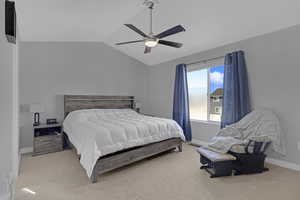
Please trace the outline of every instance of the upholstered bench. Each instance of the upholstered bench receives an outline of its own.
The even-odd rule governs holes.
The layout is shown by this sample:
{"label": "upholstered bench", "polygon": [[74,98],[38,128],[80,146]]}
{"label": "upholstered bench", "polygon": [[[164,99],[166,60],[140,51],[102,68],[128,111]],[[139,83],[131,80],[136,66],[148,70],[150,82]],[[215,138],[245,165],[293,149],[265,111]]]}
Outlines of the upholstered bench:
{"label": "upholstered bench", "polygon": [[202,165],[200,169],[204,169],[209,173],[211,178],[225,176],[231,176],[234,167],[234,163],[233,162],[237,159],[233,155],[220,153],[215,152],[202,147],[198,147],[197,151],[200,155],[200,162]]}

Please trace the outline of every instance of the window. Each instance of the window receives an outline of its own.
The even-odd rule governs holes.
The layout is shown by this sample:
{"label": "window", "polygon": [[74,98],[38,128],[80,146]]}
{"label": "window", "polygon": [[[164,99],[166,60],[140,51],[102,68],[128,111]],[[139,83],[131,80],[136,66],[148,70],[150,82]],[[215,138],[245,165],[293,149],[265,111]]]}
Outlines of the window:
{"label": "window", "polygon": [[223,59],[221,59],[216,61],[204,64],[192,65],[188,67],[188,73],[187,77],[188,81],[189,96],[190,102],[190,115],[191,119],[205,121],[215,121],[220,122],[221,120],[222,109],[223,91],[223,84],[224,70]]}

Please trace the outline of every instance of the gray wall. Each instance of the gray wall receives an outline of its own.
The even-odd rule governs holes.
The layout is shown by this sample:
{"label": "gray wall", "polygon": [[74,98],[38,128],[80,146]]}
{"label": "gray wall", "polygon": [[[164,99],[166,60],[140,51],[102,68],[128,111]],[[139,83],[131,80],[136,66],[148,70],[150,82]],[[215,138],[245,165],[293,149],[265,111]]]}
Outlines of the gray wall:
{"label": "gray wall", "polygon": [[52,117],[58,118],[59,120],[63,119],[63,95],[68,94],[125,95],[133,95],[143,104],[142,108],[142,112],[146,110],[146,89],[147,78],[148,69],[146,65],[121,53],[102,43],[78,42],[20,42],[19,62],[20,68],[19,72],[20,80],[20,102],[21,106],[20,125],[21,130],[20,137],[21,142],[19,147],[32,147],[32,114],[28,112],[28,105],[35,102],[41,103],[45,106],[46,112],[41,114],[42,122],[45,122],[45,118]]}
{"label": "gray wall", "polygon": [[[285,135],[287,142],[287,149],[288,155],[281,159],[300,164],[300,159],[298,147],[298,142],[300,142],[299,123],[300,105],[299,107],[300,97],[299,89],[300,61],[299,57],[300,53],[300,26],[296,26],[288,29],[246,40],[182,58],[158,65],[150,69],[149,97],[149,110],[154,114],[165,117],[171,117],[173,96],[173,89],[175,73],[175,66],[180,63],[187,63],[203,59],[217,57],[236,50],[244,50],[246,54],[246,58],[252,101],[253,108],[270,108],[277,114],[280,119],[283,134]],[[219,126],[215,124],[192,122],[193,139],[207,141],[218,132]],[[271,157],[277,157],[275,154]]]}
{"label": "gray wall", "polygon": [[4,27],[4,1],[0,1],[0,64],[0,91],[1,95],[0,100],[0,125],[1,129],[0,134],[0,160],[1,158],[0,167],[0,199],[4,199],[8,198],[9,193],[9,189],[8,185],[12,175],[12,125],[12,121],[13,103],[12,105],[13,97],[13,91],[12,93],[13,85],[13,46],[7,42],[4,33],[5,32]]}

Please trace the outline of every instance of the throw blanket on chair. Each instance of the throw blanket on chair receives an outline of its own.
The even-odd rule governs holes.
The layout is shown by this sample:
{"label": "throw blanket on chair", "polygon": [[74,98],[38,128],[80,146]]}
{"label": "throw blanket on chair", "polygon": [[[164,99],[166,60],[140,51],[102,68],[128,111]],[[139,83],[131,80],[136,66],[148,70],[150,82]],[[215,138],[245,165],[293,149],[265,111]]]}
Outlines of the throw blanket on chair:
{"label": "throw blanket on chair", "polygon": [[250,113],[238,122],[226,127],[218,132],[217,136],[213,137],[210,143],[204,147],[217,152],[226,153],[230,150],[233,145],[247,144],[250,139],[257,141],[271,141],[273,150],[285,156],[286,152],[285,145],[282,138],[279,124],[279,120],[273,112],[268,110],[263,109],[261,110],[255,110]]}

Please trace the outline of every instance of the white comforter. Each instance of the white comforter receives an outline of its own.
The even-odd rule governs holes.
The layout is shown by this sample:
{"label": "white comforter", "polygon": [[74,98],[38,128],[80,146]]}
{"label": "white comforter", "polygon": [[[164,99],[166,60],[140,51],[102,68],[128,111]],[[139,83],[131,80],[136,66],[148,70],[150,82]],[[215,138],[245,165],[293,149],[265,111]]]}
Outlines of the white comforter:
{"label": "white comforter", "polygon": [[73,145],[76,147],[77,151],[81,156],[80,162],[85,169],[89,177],[91,176],[94,165],[99,157],[122,150],[151,143],[157,142],[172,138],[180,138],[185,141],[185,138],[181,128],[174,120],[146,116],[129,109],[92,109],[88,110],[80,110],[72,112],[68,115],[63,124],[64,131],[68,136]]}

